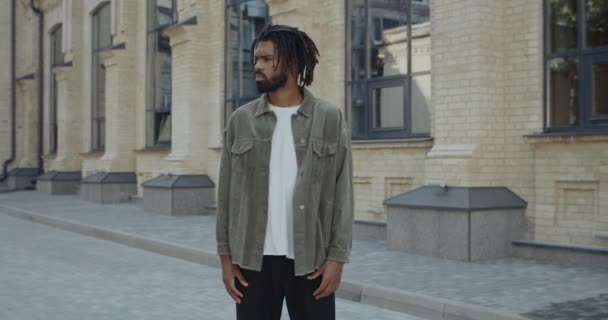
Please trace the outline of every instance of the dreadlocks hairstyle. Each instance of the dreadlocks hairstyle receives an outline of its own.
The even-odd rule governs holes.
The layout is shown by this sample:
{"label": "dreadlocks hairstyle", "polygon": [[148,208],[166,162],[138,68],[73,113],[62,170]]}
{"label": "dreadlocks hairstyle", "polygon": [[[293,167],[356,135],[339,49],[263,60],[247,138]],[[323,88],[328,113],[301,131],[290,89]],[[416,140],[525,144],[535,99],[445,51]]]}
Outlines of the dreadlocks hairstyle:
{"label": "dreadlocks hairstyle", "polygon": [[297,81],[299,85],[308,86],[313,82],[314,74],[314,69],[318,62],[319,53],[315,44],[307,34],[297,28],[284,25],[277,25],[267,24],[253,42],[251,49],[251,58],[252,66],[255,66],[255,60],[254,51],[258,43],[264,41],[271,41],[274,45],[275,50],[276,64],[275,68],[282,62],[288,68],[297,75]]}

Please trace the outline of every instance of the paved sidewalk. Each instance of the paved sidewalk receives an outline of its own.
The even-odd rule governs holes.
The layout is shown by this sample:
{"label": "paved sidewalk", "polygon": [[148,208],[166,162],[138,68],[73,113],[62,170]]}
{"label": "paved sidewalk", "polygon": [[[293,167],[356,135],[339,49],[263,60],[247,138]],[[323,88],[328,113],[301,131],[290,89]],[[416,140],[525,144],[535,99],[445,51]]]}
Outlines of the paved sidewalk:
{"label": "paved sidewalk", "polygon": [[[472,319],[484,319],[484,311],[492,311],[486,319],[514,319],[508,315],[524,315],[532,319],[607,319],[608,283],[608,269],[596,269],[550,265],[527,260],[509,259],[471,263],[452,261],[388,251],[382,241],[354,241],[351,263],[346,266],[342,294],[363,302],[405,311],[417,315],[426,314],[424,308],[436,302],[443,306],[443,314],[469,315]],[[190,248],[195,248],[209,255],[215,255],[214,215],[201,216],[173,217],[146,212],[137,204],[99,205],[80,200],[77,196],[53,196],[31,191],[22,191],[13,193],[0,193],[0,212],[19,212],[108,229]],[[566,308],[568,316],[563,318]]]}
{"label": "paved sidewalk", "polygon": [[[52,320],[115,319],[140,320],[213,320],[236,319],[234,302],[228,297],[220,281],[220,270],[64,231],[0,214],[0,256],[4,258],[0,264],[0,320],[31,320],[35,319]],[[337,298],[336,305],[337,320],[422,320],[414,317],[405,317],[400,313]],[[284,308],[282,320],[289,319],[286,308]]]}

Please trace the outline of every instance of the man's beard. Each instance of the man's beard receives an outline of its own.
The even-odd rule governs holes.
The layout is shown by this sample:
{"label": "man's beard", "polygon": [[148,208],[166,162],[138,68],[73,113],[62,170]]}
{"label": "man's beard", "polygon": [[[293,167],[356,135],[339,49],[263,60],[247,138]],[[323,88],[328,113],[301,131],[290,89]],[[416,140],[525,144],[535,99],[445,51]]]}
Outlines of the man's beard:
{"label": "man's beard", "polygon": [[[288,79],[287,74],[283,73],[282,73],[273,77],[268,80],[256,81],[256,85],[259,92],[262,93],[266,93],[273,92],[279,89],[285,85]],[[260,74],[262,73],[257,73]]]}

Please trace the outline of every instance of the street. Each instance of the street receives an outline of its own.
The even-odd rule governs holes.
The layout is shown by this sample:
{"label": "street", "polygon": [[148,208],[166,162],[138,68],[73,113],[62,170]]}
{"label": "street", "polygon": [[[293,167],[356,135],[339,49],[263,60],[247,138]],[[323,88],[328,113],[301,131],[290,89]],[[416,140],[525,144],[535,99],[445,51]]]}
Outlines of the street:
{"label": "street", "polygon": [[[0,214],[0,306],[0,319],[12,320],[49,319],[75,320],[86,319],[173,319],[235,319],[234,304],[224,291],[220,279],[220,270],[60,230]],[[417,318],[371,306],[338,299],[337,304],[337,319],[413,320]],[[288,319],[287,312],[284,308],[283,319]]]}

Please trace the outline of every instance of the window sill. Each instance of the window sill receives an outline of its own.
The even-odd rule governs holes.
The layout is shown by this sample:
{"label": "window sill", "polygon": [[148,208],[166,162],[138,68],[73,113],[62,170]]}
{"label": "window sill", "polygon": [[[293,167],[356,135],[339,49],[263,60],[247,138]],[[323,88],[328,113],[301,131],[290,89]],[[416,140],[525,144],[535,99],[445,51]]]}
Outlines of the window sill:
{"label": "window sill", "polygon": [[90,158],[94,158],[102,156],[105,152],[104,150],[97,150],[88,152],[82,153],[80,153],[81,156]]}
{"label": "window sill", "polygon": [[542,143],[557,143],[580,142],[608,142],[608,131],[587,131],[585,132],[581,131],[579,132],[559,132],[537,133],[523,136],[528,142],[533,144]]}
{"label": "window sill", "polygon": [[138,154],[143,153],[167,153],[171,152],[171,146],[170,144],[162,145],[148,146],[141,149],[137,149],[133,151]]}
{"label": "window sill", "polygon": [[434,138],[430,137],[421,137],[417,138],[397,139],[360,140],[354,140],[351,142],[353,150],[376,149],[388,148],[390,149],[413,148],[431,148],[433,145]]}
{"label": "window sill", "polygon": [[55,153],[49,153],[47,154],[43,154],[41,157],[42,159],[47,160],[52,160],[56,158],[57,154]]}

